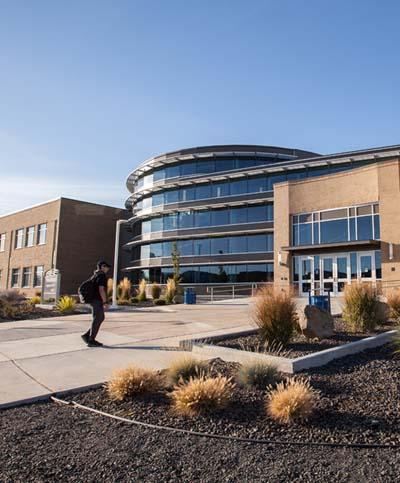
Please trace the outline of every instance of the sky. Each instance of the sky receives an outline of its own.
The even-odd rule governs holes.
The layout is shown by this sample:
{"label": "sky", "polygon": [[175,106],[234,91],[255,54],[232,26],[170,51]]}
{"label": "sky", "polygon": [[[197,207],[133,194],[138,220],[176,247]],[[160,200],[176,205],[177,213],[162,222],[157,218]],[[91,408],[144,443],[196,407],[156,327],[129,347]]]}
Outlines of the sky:
{"label": "sky", "polygon": [[0,0],[0,215],[57,197],[63,196],[122,207],[127,196],[125,181],[130,171],[147,158],[167,151],[194,146],[235,143],[280,146],[309,150],[324,154],[400,143],[398,111],[400,107],[400,38],[399,34],[400,2],[388,0],[157,0],[35,0]]}

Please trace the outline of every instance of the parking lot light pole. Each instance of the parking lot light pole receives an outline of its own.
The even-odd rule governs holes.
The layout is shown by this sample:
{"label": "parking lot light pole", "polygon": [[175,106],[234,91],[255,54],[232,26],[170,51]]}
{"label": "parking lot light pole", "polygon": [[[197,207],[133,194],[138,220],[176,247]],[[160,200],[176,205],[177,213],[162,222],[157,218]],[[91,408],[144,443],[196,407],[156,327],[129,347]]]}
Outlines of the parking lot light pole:
{"label": "parking lot light pole", "polygon": [[119,219],[121,220],[117,220],[116,225],[115,246],[114,255],[113,278],[113,286],[112,299],[112,303],[110,307],[112,309],[118,309],[117,300],[117,285],[118,267],[119,251],[120,233],[120,229],[121,225],[128,222],[130,220]]}

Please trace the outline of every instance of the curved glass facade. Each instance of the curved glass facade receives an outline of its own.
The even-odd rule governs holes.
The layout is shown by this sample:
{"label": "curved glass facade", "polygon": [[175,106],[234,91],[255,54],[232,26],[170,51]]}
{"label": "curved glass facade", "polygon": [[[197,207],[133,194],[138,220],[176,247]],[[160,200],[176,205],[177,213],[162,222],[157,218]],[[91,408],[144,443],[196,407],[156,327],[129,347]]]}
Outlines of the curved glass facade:
{"label": "curved glass facade", "polygon": [[[127,185],[132,194],[128,204],[132,210],[130,222],[129,239],[124,245],[127,261],[123,271],[136,283],[143,277],[163,284],[172,273],[172,248],[175,241],[181,260],[181,274],[183,283],[249,283],[273,281],[274,224],[282,222],[274,217],[274,184],[281,182],[333,174],[376,162],[372,159],[336,158],[332,160],[310,153],[283,148],[256,147],[259,152],[266,155],[249,155],[249,151],[256,151],[254,147],[234,145],[234,155],[224,156],[233,146],[220,146],[213,155],[208,148],[198,148],[159,156],[147,161],[129,176]],[[297,215],[288,227],[295,246],[327,243],[331,241],[379,239],[379,216],[377,206],[370,204],[370,213],[360,213],[358,207],[352,207],[332,218],[322,212]]]}

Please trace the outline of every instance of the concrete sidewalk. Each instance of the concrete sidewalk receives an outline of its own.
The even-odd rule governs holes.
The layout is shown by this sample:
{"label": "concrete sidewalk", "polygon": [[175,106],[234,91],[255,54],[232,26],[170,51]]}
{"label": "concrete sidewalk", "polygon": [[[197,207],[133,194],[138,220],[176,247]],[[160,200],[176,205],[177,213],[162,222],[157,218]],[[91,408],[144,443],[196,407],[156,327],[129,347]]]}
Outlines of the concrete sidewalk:
{"label": "concrete sidewalk", "polygon": [[177,357],[179,341],[185,338],[204,338],[222,333],[250,328],[249,299],[241,299],[240,302],[221,301],[213,304],[189,306],[185,305],[140,309],[130,312],[109,312],[99,334],[99,339],[106,345],[102,348],[87,348],[80,336],[90,325],[90,315],[85,314],[62,317],[0,323],[0,408],[6,407],[47,397],[52,394],[99,384],[107,381],[115,368],[131,363],[137,363],[145,367],[157,369],[165,368],[173,358]]}

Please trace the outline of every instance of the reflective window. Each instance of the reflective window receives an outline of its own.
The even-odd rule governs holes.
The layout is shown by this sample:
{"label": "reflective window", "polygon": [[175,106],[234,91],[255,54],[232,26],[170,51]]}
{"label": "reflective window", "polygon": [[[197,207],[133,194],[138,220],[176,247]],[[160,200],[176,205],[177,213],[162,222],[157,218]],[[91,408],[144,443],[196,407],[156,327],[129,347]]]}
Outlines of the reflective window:
{"label": "reflective window", "polygon": [[261,176],[259,177],[249,177],[248,182],[248,192],[250,193],[265,192],[266,190],[266,178],[265,176]]}
{"label": "reflective window", "polygon": [[196,188],[195,186],[191,186],[193,187],[182,188],[178,191],[180,191],[180,201],[184,202],[188,201],[192,201],[196,199]]}
{"label": "reflective window", "polygon": [[379,240],[380,240],[380,220],[379,215],[374,215],[374,239]]}
{"label": "reflective window", "polygon": [[375,251],[375,264],[376,274],[376,278],[381,279],[382,277],[381,258],[381,252],[379,251]]}
{"label": "reflective window", "polygon": [[307,245],[312,244],[312,225],[309,223],[305,224],[298,225],[299,231],[299,242],[297,242],[301,245]]}
{"label": "reflective window", "polygon": [[340,220],[325,221],[320,223],[321,243],[325,243],[342,242],[348,240],[348,228],[347,219],[338,219]]}
{"label": "reflective window", "polygon": [[177,243],[177,249],[179,253],[180,256],[192,256],[193,254],[193,240],[179,240]]}
{"label": "reflective window", "polygon": [[295,256],[294,258],[293,256],[293,280],[294,282],[298,282],[299,280],[299,258]]}
{"label": "reflective window", "polygon": [[171,165],[166,168],[166,178],[180,177],[180,166],[178,165]]}
{"label": "reflective window", "polygon": [[163,218],[163,226],[164,230],[174,230],[178,229],[178,214],[176,213],[171,213],[173,214],[165,215]]}
{"label": "reflective window", "polygon": [[239,208],[232,208],[230,211],[230,222],[231,224],[235,224],[246,223],[248,219],[247,216],[248,209],[245,207],[241,207]]}
{"label": "reflective window", "polygon": [[235,181],[231,181],[230,186],[230,191],[231,195],[238,195],[243,194],[248,192],[247,189],[247,179],[242,179]]}
{"label": "reflective window", "polygon": [[156,218],[152,218],[151,221],[151,232],[158,232],[163,230],[163,219],[162,217],[158,217]]}
{"label": "reflective window", "polygon": [[247,248],[247,237],[245,236],[239,236],[237,237],[231,237],[230,239],[229,248],[229,252],[232,253],[245,253],[248,251]]}
{"label": "reflective window", "polygon": [[248,251],[251,252],[266,252],[267,250],[267,236],[265,235],[253,235],[248,237]]}
{"label": "reflective window", "polygon": [[171,191],[167,191],[164,193],[165,197],[165,204],[175,203],[179,202],[179,190],[169,190]]}
{"label": "reflective window", "polygon": [[197,239],[195,240],[194,241],[194,255],[197,256],[206,255],[210,255],[211,251],[211,244],[210,239]]}
{"label": "reflective window", "polygon": [[173,246],[172,242],[164,242],[160,245],[162,245],[162,257],[171,257],[172,252],[173,250]]}
{"label": "reflective window", "polygon": [[155,170],[153,174],[153,178],[154,182],[156,182],[165,179],[165,169],[157,169],[159,170]]}
{"label": "reflective window", "polygon": [[208,199],[212,197],[211,192],[211,185],[207,184],[209,185],[198,185],[196,188],[196,198],[197,200],[202,199]]}
{"label": "reflective window", "polygon": [[248,222],[256,222],[265,221],[267,220],[267,216],[266,207],[265,205],[257,205],[249,207],[248,212]]}
{"label": "reflective window", "polygon": [[351,279],[356,279],[358,278],[357,273],[357,253],[352,252],[351,254],[350,252],[350,265]]}
{"label": "reflective window", "polygon": [[193,218],[193,213],[194,212],[190,211],[179,212],[179,228],[184,229],[188,228],[192,228],[194,223]]}
{"label": "reflective window", "polygon": [[228,225],[229,223],[229,214],[230,214],[228,209],[221,209],[217,210],[212,210],[211,213],[211,226]]}
{"label": "reflective window", "polygon": [[162,257],[162,243],[152,243],[150,246],[150,258],[157,258]]}
{"label": "reflective window", "polygon": [[358,240],[366,240],[373,239],[372,226],[372,217],[370,216],[362,216],[357,218],[357,236]]}
{"label": "reflective window", "polygon": [[213,198],[217,198],[230,195],[230,183],[228,182],[224,182],[222,183],[213,183],[212,186],[212,196]]}
{"label": "reflective window", "polygon": [[228,237],[224,237],[222,238],[212,238],[211,241],[211,254],[224,254],[228,253],[229,249],[229,239]]}
{"label": "reflective window", "polygon": [[274,175],[269,175],[267,178],[267,190],[272,190],[275,183],[282,182],[286,180],[286,175],[284,174],[278,174]]}
{"label": "reflective window", "polygon": [[215,162],[210,160],[201,160],[197,161],[197,173],[200,174],[213,173],[215,170]]}
{"label": "reflective window", "polygon": [[142,234],[151,233],[151,220],[144,220],[142,223]]}
{"label": "reflective window", "polygon": [[205,211],[201,210],[203,211],[195,211],[194,214],[194,226],[197,228],[202,227],[206,227],[211,226],[211,212],[209,211]]}
{"label": "reflective window", "polygon": [[216,171],[226,171],[235,169],[235,160],[233,159],[217,159],[216,161],[216,165],[215,167]]}
{"label": "reflective window", "polygon": [[184,162],[183,164],[182,162],[180,173],[181,176],[186,176],[196,174],[196,162]]}
{"label": "reflective window", "polygon": [[[152,206],[159,206],[164,204],[164,193],[157,193],[152,195]],[[141,209],[138,205],[137,203],[137,209]]]}

